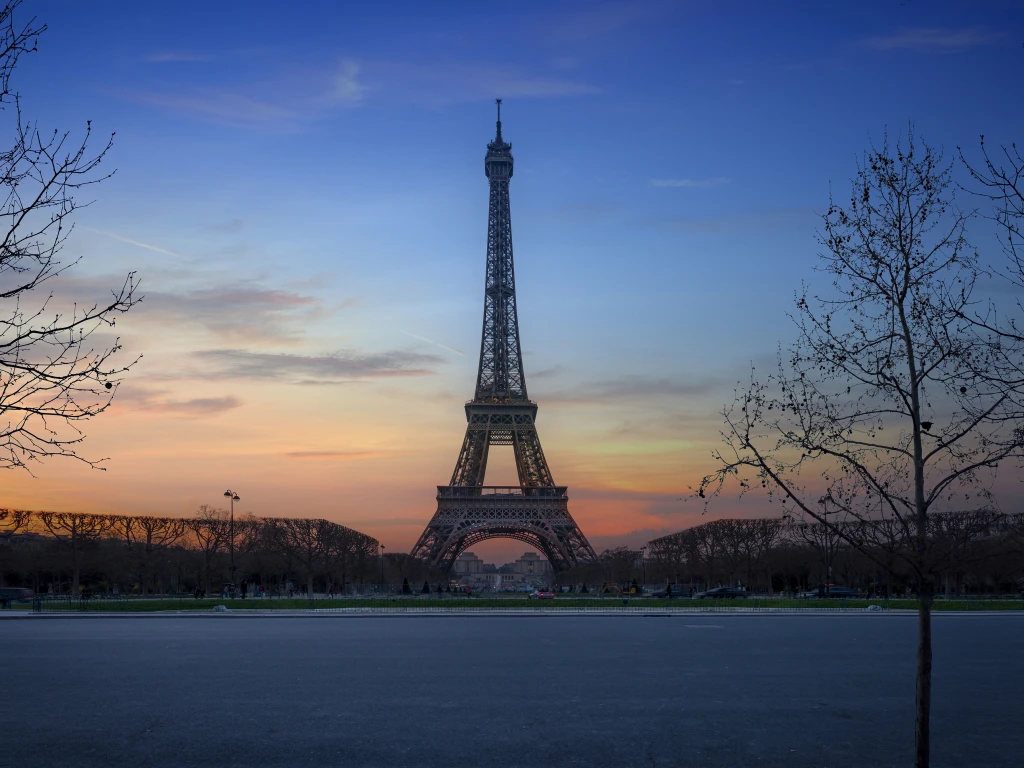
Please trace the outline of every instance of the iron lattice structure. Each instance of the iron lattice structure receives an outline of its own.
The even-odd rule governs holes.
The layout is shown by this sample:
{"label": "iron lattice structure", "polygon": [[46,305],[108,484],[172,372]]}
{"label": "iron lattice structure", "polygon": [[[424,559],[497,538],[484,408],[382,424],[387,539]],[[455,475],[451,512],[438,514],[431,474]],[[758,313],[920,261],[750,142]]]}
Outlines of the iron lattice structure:
{"label": "iron lattice structure", "polygon": [[[485,171],[490,187],[484,308],[480,359],[474,399],[464,405],[468,424],[463,446],[448,486],[438,486],[436,511],[411,553],[447,571],[462,552],[477,542],[498,537],[518,539],[543,552],[557,573],[596,557],[594,551],[569,512],[567,488],[555,484],[543,452],[535,424],[538,406],[528,398],[522,360],[516,301],[509,190],[513,169],[511,145],[502,139],[499,101],[495,139],[486,146]],[[484,486],[489,446],[509,445],[513,446],[520,487]]]}

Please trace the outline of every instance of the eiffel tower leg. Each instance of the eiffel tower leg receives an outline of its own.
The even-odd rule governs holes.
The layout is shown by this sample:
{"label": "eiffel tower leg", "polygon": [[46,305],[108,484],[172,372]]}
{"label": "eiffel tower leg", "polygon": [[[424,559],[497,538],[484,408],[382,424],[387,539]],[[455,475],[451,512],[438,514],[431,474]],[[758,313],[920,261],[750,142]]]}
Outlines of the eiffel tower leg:
{"label": "eiffel tower leg", "polygon": [[451,486],[473,486],[478,487],[483,485],[486,469],[489,445],[488,421],[478,422],[475,416],[468,426],[462,449],[450,482]]}
{"label": "eiffel tower leg", "polygon": [[532,420],[528,423],[520,423],[518,416],[513,435],[513,442],[515,457],[521,487],[538,488],[545,488],[554,487],[554,482],[545,458],[536,429],[532,424]]}

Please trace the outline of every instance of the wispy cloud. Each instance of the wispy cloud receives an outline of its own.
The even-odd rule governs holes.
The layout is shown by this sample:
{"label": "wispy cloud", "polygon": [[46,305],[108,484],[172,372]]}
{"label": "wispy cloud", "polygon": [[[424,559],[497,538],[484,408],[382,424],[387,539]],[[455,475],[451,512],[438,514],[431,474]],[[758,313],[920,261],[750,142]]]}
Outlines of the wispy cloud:
{"label": "wispy cloud", "polygon": [[638,226],[659,229],[677,230],[697,234],[726,234],[730,235],[801,230],[813,233],[815,226],[820,223],[820,214],[810,207],[795,207],[773,210],[755,211],[730,215],[697,217],[689,216],[666,216],[637,218],[633,223]]}
{"label": "wispy cloud", "polygon": [[435,373],[429,366],[443,364],[443,360],[436,356],[402,351],[362,354],[351,351],[340,351],[329,354],[310,356],[251,351],[236,349],[215,349],[192,352],[190,357],[202,366],[204,377],[274,380],[298,379],[320,381],[424,375]]}
{"label": "wispy cloud", "polygon": [[544,402],[557,402],[561,404],[588,404],[626,401],[630,399],[640,399],[694,397],[721,389],[724,384],[717,380],[683,381],[667,378],[656,378],[636,375],[585,384],[570,390],[548,393],[543,396]]}
{"label": "wispy cloud", "polygon": [[295,109],[288,105],[254,97],[227,89],[204,89],[186,93],[152,92],[137,91],[121,94],[129,100],[195,117],[238,127],[256,127],[275,126],[293,128],[300,115]]}
{"label": "wispy cloud", "polygon": [[210,230],[222,232],[238,232],[244,229],[247,223],[241,218],[235,218],[230,220],[216,223],[208,226]]}
{"label": "wispy cloud", "polygon": [[113,232],[84,227],[88,231],[108,237],[146,249],[176,257],[181,258],[181,254],[169,249],[153,244],[141,241]]}
{"label": "wispy cloud", "polygon": [[232,395],[181,400],[166,399],[166,390],[153,390],[135,385],[119,389],[114,401],[115,407],[153,414],[167,414],[192,419],[211,417],[242,406],[242,401]]}
{"label": "wispy cloud", "polygon": [[199,326],[225,339],[244,340],[258,339],[284,341],[301,338],[303,322],[325,314],[319,299],[283,289],[267,289],[260,286],[243,284],[235,287],[217,287],[206,289],[174,291],[148,291],[137,315],[140,320],[178,327],[185,325]]}
{"label": "wispy cloud", "polygon": [[390,455],[384,452],[370,451],[349,451],[327,450],[317,450],[315,451],[296,451],[288,452],[284,455],[289,458],[307,460],[351,460],[372,458]]}
{"label": "wispy cloud", "polygon": [[337,71],[334,75],[333,82],[333,88],[331,92],[331,99],[338,104],[350,106],[356,106],[362,102],[364,93],[369,89],[359,79],[361,68],[359,63],[353,60],[342,60]]}
{"label": "wispy cloud", "polygon": [[724,177],[714,177],[702,179],[680,178],[669,178],[651,179],[647,184],[652,187],[669,188],[710,188],[723,186],[731,183],[731,179]]}
{"label": "wispy cloud", "polygon": [[[194,328],[199,328],[231,344],[256,341],[292,344],[303,339],[311,324],[344,309],[346,305],[325,307],[321,298],[285,288],[266,288],[258,281],[239,280],[231,284],[217,284],[221,278],[197,273],[194,269],[175,267],[168,269],[146,269],[143,300],[132,312],[132,327],[141,327],[143,334],[154,330],[161,335],[168,328],[178,335],[191,333]],[[124,275],[98,274],[72,271],[61,276],[54,288],[59,299],[79,301],[99,301],[109,296],[111,289],[123,283]],[[197,282],[209,287],[192,288]]]}
{"label": "wispy cloud", "polygon": [[375,63],[374,68],[377,80],[387,85],[380,88],[392,97],[429,105],[434,107],[495,97],[511,98],[550,98],[599,93],[601,89],[595,85],[581,80],[506,67],[499,67],[480,61],[459,61],[451,63],[390,61]]}
{"label": "wispy cloud", "polygon": [[543,379],[548,378],[553,378],[558,376],[565,372],[564,366],[557,364],[551,367],[528,373],[528,378],[531,380]]}
{"label": "wispy cloud", "polygon": [[208,55],[185,51],[165,51],[149,54],[141,60],[148,63],[196,63],[209,61],[212,57]]}
{"label": "wispy cloud", "polygon": [[242,128],[294,131],[335,110],[360,106],[370,88],[362,79],[363,63],[350,59],[342,59],[336,66],[313,69],[286,65],[269,80],[240,80],[236,77],[221,77],[217,83],[216,72],[204,72],[202,80],[170,90],[163,81],[153,83],[153,87],[119,93],[122,98],[186,116]]}
{"label": "wispy cloud", "polygon": [[956,29],[929,27],[908,28],[895,34],[870,37],[862,40],[862,46],[881,51],[910,50],[921,52],[953,53],[971,48],[987,45],[1001,38],[1003,34],[994,32],[978,27]]}
{"label": "wispy cloud", "polygon": [[408,336],[428,343],[463,357],[465,357],[465,353],[456,349],[445,345],[423,336],[411,333],[406,331],[402,331],[403,334]]}
{"label": "wispy cloud", "polygon": [[655,22],[664,18],[672,13],[676,6],[673,2],[611,2],[584,4],[580,9],[557,14],[544,25],[544,33],[560,42],[577,43],[610,36],[629,26]]}

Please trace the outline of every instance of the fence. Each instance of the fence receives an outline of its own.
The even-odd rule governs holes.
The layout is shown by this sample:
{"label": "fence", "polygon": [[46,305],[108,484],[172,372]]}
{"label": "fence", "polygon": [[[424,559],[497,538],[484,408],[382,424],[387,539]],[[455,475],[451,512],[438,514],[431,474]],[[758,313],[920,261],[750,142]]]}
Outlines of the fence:
{"label": "fence", "polygon": [[[917,601],[913,599],[870,600],[864,599],[808,599],[753,597],[737,599],[655,598],[639,596],[593,597],[562,595],[552,599],[531,599],[517,596],[391,595],[298,598],[274,597],[239,599],[195,598],[189,594],[151,598],[119,596],[104,596],[85,598],[46,595],[34,597],[31,604],[13,604],[13,610],[30,610],[36,613],[81,613],[206,612],[269,613],[287,611],[349,613],[660,613],[721,612],[861,612],[867,610],[917,610]],[[934,611],[1024,611],[1024,598],[982,597],[956,600],[936,599],[933,604]]]}

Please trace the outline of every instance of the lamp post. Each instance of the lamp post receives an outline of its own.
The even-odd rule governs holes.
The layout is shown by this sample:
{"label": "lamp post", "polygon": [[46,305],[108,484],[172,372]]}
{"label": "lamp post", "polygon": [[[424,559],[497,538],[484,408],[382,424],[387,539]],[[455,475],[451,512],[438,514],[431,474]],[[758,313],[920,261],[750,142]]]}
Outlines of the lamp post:
{"label": "lamp post", "polygon": [[832,532],[828,524],[828,502],[833,500],[830,494],[819,500],[823,507],[824,527],[825,580],[824,592],[826,597],[830,595],[831,568],[831,554]]}
{"label": "lamp post", "polygon": [[235,579],[234,547],[235,542],[234,529],[234,515],[233,510],[234,502],[240,501],[239,495],[231,490],[226,490],[223,495],[230,499],[230,519],[229,540],[230,562],[231,583],[234,585]]}
{"label": "lamp post", "polygon": [[380,582],[381,592],[383,592],[384,582],[384,561],[383,559],[385,546],[383,544],[379,544],[380,550],[380,564],[381,568],[380,573]]}
{"label": "lamp post", "polygon": [[647,547],[643,546],[639,549],[640,553],[642,568],[643,580],[645,586],[646,584],[646,563],[645,554]]}

